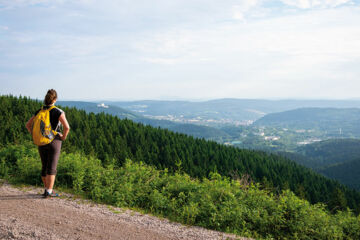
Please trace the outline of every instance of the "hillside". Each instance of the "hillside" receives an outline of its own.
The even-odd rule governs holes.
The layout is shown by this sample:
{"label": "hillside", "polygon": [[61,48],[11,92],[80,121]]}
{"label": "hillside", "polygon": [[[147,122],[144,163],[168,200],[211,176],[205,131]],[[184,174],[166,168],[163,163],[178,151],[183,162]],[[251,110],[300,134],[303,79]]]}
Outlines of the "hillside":
{"label": "hillside", "polygon": [[[234,122],[238,121],[251,120],[256,119],[264,115],[261,111],[257,111],[252,109],[247,106],[250,102],[256,102],[256,100],[244,100],[240,102],[236,100],[228,99],[222,99],[224,100],[219,100],[200,102],[178,101],[145,101],[123,102],[108,102],[111,104],[135,111],[146,116],[152,117],[161,116],[166,116],[170,115],[179,120],[187,121],[190,120],[196,121],[202,125],[208,124],[212,126],[216,126],[224,124],[221,120],[229,119]],[[200,120],[213,120],[215,121],[210,122]]]}
{"label": "hillside", "polygon": [[96,103],[91,102],[77,101],[58,101],[57,104],[63,106],[71,107],[75,107],[78,109],[84,110],[88,113],[95,113],[95,114],[103,112],[109,114],[119,117],[121,119],[126,119],[124,118],[131,119],[136,119],[140,118],[140,116],[128,110],[115,106]]}
{"label": "hillside", "polygon": [[307,162],[298,162],[304,165],[313,168],[319,168],[350,161],[359,158],[360,154],[360,139],[331,139],[324,141],[318,142],[299,147],[296,150],[297,153],[302,155],[309,159]]}
{"label": "hillside", "polygon": [[[211,229],[257,239],[331,239],[335,236],[340,239],[360,239],[360,218],[355,216],[351,211],[337,211],[343,208],[346,201],[339,189],[335,189],[336,197],[332,201],[340,203],[332,214],[321,204],[312,205],[307,201],[297,197],[289,190],[273,193],[266,189],[260,189],[260,184],[251,184],[244,179],[236,180],[223,177],[213,172],[209,177],[201,180],[192,178],[179,170],[173,174],[165,170],[159,170],[142,163],[135,163],[129,160],[121,167],[108,166],[104,167],[99,160],[80,153],[68,153],[64,152],[60,155],[56,185],[56,190],[61,187],[99,203],[111,204],[107,208],[122,219],[126,219],[129,226],[122,229],[123,224],[116,219],[112,213],[94,206],[89,209],[74,202],[61,199],[39,199],[40,189],[37,194],[21,191],[12,191],[7,187],[0,187],[0,199],[5,210],[0,212],[0,235],[4,224],[6,228],[5,234],[30,233],[34,238],[34,234],[48,233],[50,237],[54,232],[67,239],[71,233],[78,234],[75,239],[98,236],[102,231],[106,239],[112,238],[114,233],[123,233],[131,239],[142,236],[147,233],[147,238],[167,236],[181,227],[174,229],[152,218],[152,222],[146,216],[139,219],[136,213],[125,217],[121,208],[134,208],[143,212],[188,225],[195,225]],[[20,145],[11,145],[0,149],[0,177],[16,183],[38,185],[42,184],[39,174],[41,168],[36,147],[32,143]],[[180,233],[180,239],[211,239],[214,234],[224,240],[225,234],[216,233],[208,234],[204,231],[195,232],[191,231],[191,235],[183,236],[184,232]],[[37,212],[45,207],[51,211]],[[54,224],[51,230],[47,227],[50,222]],[[156,229],[149,231],[153,225]]]}
{"label": "hillside", "polygon": [[344,184],[359,191],[360,191],[360,159],[358,154],[358,159],[352,160],[353,161],[344,162],[324,167],[318,170],[318,172],[330,178],[335,179]]}
{"label": "hillside", "polygon": [[[265,182],[267,187],[272,188],[276,191],[280,189],[290,189],[313,203],[321,202],[332,203],[333,193],[337,189],[343,193],[347,200],[347,206],[355,210],[360,200],[360,194],[343,186],[291,161],[277,155],[256,151],[234,148],[176,133],[143,125],[129,120],[122,120],[116,117],[102,113],[96,115],[92,113],[88,114],[84,111],[73,108],[64,108],[72,129],[68,139],[63,145],[63,149],[67,152],[73,152],[80,151],[89,156],[95,156],[99,158],[104,166],[122,166],[127,158],[137,162],[142,162],[155,166],[159,169],[168,169],[171,173],[180,168],[192,177],[201,178],[208,177],[211,172],[215,171],[224,176],[231,176],[235,178],[239,176],[249,175],[254,182]],[[20,143],[30,140],[30,136],[23,125],[42,104],[27,98],[17,98],[3,95],[0,99],[0,121],[4,123],[0,133],[1,144]],[[329,204],[330,209],[336,207]]]}
{"label": "hillside", "polygon": [[320,130],[327,133],[328,136],[333,137],[360,137],[360,125],[358,124],[360,120],[360,108],[348,108],[344,109],[338,108],[303,108],[294,110],[276,113],[271,113],[256,121],[254,124],[258,126],[266,126],[288,128],[311,130]]}
{"label": "hillside", "polygon": [[199,124],[211,124],[211,126],[221,127],[230,123],[253,121],[262,117],[266,114],[291,110],[299,108],[307,108],[311,107],[326,108],[332,107],[343,108],[353,108],[360,107],[360,101],[356,100],[272,100],[249,99],[215,99],[217,100],[201,101],[156,101],[152,100],[144,101],[118,102],[106,102],[106,103],[124,108],[129,110],[136,111],[140,114],[152,116],[164,116],[171,115],[178,119],[187,120],[192,119],[197,121],[199,117],[204,120],[216,120],[212,122],[200,121]]}
{"label": "hillside", "polygon": [[280,154],[300,164],[311,168],[327,177],[334,179],[356,190],[360,190],[360,168],[359,164],[360,148],[360,139],[332,139],[324,141],[318,142],[296,148],[296,152],[281,152]]}
{"label": "hillside", "polygon": [[103,103],[97,103],[77,101],[59,101],[58,104],[62,106],[73,107],[84,110],[88,113],[95,113],[95,114],[103,112],[104,113],[119,117],[121,119],[130,119],[134,121],[155,127],[159,127],[173,131],[193,136],[199,138],[203,138],[217,140],[228,137],[229,135],[223,131],[212,127],[195,125],[196,124],[183,124],[172,121],[147,118],[133,111],[127,110],[123,108],[117,106],[111,105],[107,105]]}
{"label": "hillside", "polygon": [[193,136],[199,138],[204,138],[208,140],[216,140],[229,137],[229,135],[223,131],[220,130],[212,127],[204,126],[200,126],[192,124],[177,124],[173,126],[168,128],[170,130],[175,132],[182,133]]}

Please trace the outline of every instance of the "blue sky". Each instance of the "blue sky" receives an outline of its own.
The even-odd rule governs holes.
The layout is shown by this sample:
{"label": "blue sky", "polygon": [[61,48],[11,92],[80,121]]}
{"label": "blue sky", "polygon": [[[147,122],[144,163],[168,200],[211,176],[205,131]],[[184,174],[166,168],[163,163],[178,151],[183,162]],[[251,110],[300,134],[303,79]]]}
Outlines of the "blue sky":
{"label": "blue sky", "polygon": [[360,0],[280,0],[276,1],[254,0],[151,0],[101,0],[0,0],[0,94],[23,95],[42,99],[48,88],[56,88],[61,100],[89,100],[182,99],[247,98],[280,99],[286,98],[337,99],[360,98]]}

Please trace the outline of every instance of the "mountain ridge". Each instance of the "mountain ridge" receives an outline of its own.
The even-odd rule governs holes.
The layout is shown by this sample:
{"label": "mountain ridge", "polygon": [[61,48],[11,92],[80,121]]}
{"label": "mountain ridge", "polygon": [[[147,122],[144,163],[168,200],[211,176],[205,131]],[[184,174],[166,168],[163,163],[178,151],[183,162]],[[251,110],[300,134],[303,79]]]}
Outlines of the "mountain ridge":
{"label": "mountain ridge", "polygon": [[173,131],[190,135],[194,136],[199,138],[216,139],[229,136],[227,133],[218,129],[206,126],[190,124],[184,124],[171,121],[167,120],[161,120],[149,118],[145,117],[134,112],[117,106],[111,105],[104,105],[108,108],[104,108],[103,106],[99,106],[99,104],[105,104],[102,102],[99,103],[95,102],[71,101],[59,101],[58,104],[63,106],[74,107],[84,110],[88,113],[100,113],[102,112],[116,116],[122,119],[128,118],[134,121],[155,127],[159,127]]}

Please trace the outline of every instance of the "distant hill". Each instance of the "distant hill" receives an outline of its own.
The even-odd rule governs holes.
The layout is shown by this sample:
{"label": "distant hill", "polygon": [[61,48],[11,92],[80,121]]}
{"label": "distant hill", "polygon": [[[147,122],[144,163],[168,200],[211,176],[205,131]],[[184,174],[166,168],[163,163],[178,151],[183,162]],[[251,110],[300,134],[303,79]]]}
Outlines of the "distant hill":
{"label": "distant hill", "polygon": [[300,164],[311,168],[327,177],[337,180],[346,185],[359,191],[360,189],[360,139],[333,139],[319,142],[298,147],[294,153],[286,152],[281,152],[279,154],[292,160]]}
{"label": "distant hill", "polygon": [[192,124],[184,124],[171,121],[167,120],[160,120],[141,117],[142,118],[133,119],[133,121],[141,123],[155,127],[159,127],[163,129],[167,129],[172,131],[175,132],[186,134],[191,136],[199,138],[203,138],[216,141],[225,138],[229,137],[230,136],[226,132],[216,128],[211,127]]}
{"label": "distant hill", "polygon": [[258,126],[263,126],[278,127],[298,129],[308,129],[306,130],[315,129],[326,132],[329,136],[336,137],[360,137],[360,108],[302,108],[283,112],[269,114],[256,121],[254,124]]}
{"label": "distant hill", "polygon": [[88,113],[92,112],[95,113],[99,113],[103,112],[109,114],[119,117],[121,119],[126,119],[124,118],[131,119],[136,119],[141,118],[140,116],[128,110],[121,108],[117,106],[101,104],[97,103],[80,101],[58,101],[57,104],[58,105],[70,107],[75,107],[78,109],[84,110]]}
{"label": "distant hill", "polygon": [[359,191],[360,191],[360,155],[358,155],[358,159],[333,165],[324,168],[319,170],[318,172],[319,172],[326,176],[330,178],[335,179],[342,183]]}
{"label": "distant hill", "polygon": [[[163,101],[145,100],[141,101],[105,102],[105,103],[118,106],[130,110],[136,111],[140,114],[156,116],[172,114],[179,117],[181,115],[188,118],[194,117],[198,117],[217,120],[224,119],[230,119],[234,121],[241,121],[256,120],[262,117],[266,114],[302,108],[316,107],[321,108],[337,107],[338,108],[360,108],[360,100],[272,100],[250,99],[217,99],[215,100],[194,102],[188,101]],[[217,124],[213,123],[214,127]]]}
{"label": "distant hill", "polygon": [[168,128],[170,130],[181,133],[188,133],[188,135],[191,135],[197,137],[204,138],[208,140],[217,140],[220,138],[226,138],[230,136],[231,135],[229,135],[223,131],[215,128],[205,126],[201,126],[190,124],[177,124],[173,126]]}
{"label": "distant hill", "polygon": [[223,138],[230,137],[227,133],[218,129],[210,127],[191,124],[185,124],[177,123],[172,121],[147,118],[130,110],[125,109],[120,107],[103,103],[98,103],[78,101],[58,101],[57,104],[62,106],[73,107],[84,110],[88,113],[99,113],[103,112],[115,116],[119,117],[121,119],[128,119],[155,127],[159,127],[170,130],[176,132],[182,133],[196,137],[209,139],[216,140]]}
{"label": "distant hill", "polygon": [[296,150],[297,153],[302,155],[306,157],[307,161],[303,162],[298,161],[298,163],[305,165],[314,169],[336,164],[347,162],[355,159],[360,158],[360,139],[332,139],[329,140],[318,142],[299,147]]}
{"label": "distant hill", "polygon": [[[257,102],[257,100],[241,100],[241,101],[230,99],[224,99],[222,100],[217,100],[202,102],[176,101],[157,101],[149,100],[145,101],[123,102],[105,102],[111,104],[143,114],[145,116],[166,116],[171,115],[177,118],[188,119],[193,119],[197,118],[204,119],[210,119],[218,121],[223,120],[239,121],[254,120],[266,114],[264,112],[251,108],[252,102]],[[217,126],[225,123],[213,122],[205,122],[210,126]],[[203,125],[206,123],[198,123]]]}
{"label": "distant hill", "polygon": [[276,153],[279,154],[279,155],[292,160],[293,161],[299,164],[307,167],[312,168],[312,166],[316,164],[316,161],[310,157],[308,157],[296,152],[292,152],[280,151]]}
{"label": "distant hill", "polygon": [[298,148],[298,152],[277,152],[277,154],[293,161],[301,165],[311,168],[315,171],[327,177],[335,180],[355,190],[360,191],[360,140],[356,139],[334,139],[315,143]]}

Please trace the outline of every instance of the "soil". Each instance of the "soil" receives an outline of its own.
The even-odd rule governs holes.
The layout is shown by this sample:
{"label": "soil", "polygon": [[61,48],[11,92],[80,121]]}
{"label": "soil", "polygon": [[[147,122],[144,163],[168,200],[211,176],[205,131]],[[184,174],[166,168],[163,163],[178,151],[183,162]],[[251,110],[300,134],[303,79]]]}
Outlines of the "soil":
{"label": "soil", "polygon": [[200,227],[186,226],[163,219],[126,209],[118,208],[100,204],[96,204],[90,201],[81,199],[77,199],[72,195],[64,193],[60,193],[62,197],[44,199],[41,194],[45,191],[41,188],[29,187],[23,187],[21,188],[12,186],[7,183],[0,183],[0,239],[44,239],[48,240],[67,239],[136,239],[143,240],[154,239],[158,240],[173,239],[194,239],[198,240],[223,239],[247,239],[224,233],[208,230]]}

